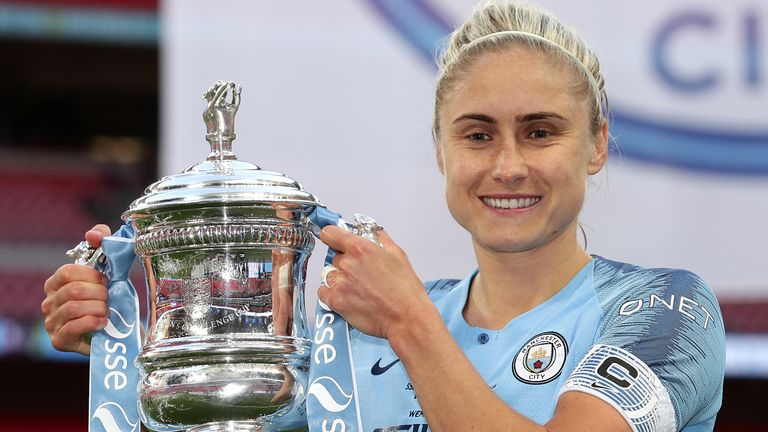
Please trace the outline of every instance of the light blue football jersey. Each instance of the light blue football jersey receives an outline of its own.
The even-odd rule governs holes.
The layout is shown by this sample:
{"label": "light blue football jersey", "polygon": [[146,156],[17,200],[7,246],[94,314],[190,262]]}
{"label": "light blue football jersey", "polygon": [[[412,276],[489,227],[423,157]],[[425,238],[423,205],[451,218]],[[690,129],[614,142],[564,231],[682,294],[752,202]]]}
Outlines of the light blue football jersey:
{"label": "light blue football jersey", "polygon": [[[708,286],[698,276],[686,271],[667,269],[649,269],[612,261],[595,256],[562,290],[542,304],[512,320],[501,331],[468,326],[462,315],[470,283],[476,271],[463,280],[439,280],[426,283],[426,288],[450,332],[488,385],[513,409],[541,425],[552,417],[559,394],[570,391],[581,391],[597,396],[617,409],[635,431],[711,431],[721,403],[725,353],[724,328],[717,301]],[[351,340],[364,432],[412,431],[425,432],[430,430],[403,366],[385,340],[352,331]]]}

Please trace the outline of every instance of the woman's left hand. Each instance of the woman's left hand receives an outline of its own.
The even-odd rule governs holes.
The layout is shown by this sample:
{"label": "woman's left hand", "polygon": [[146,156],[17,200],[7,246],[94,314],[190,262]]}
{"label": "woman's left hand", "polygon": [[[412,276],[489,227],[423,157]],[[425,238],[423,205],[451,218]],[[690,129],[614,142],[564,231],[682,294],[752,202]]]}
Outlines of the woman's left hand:
{"label": "woman's left hand", "polygon": [[321,233],[320,240],[331,248],[335,249],[337,253],[333,260],[333,265],[337,270],[330,272],[326,277],[327,286],[321,285],[318,291],[318,298],[329,307],[341,315],[355,328],[369,335],[389,339],[400,326],[408,327],[414,313],[424,312],[428,308],[432,306],[421,281],[413,269],[404,251],[382,230],[377,232],[379,241],[384,247],[334,226],[326,226]]}

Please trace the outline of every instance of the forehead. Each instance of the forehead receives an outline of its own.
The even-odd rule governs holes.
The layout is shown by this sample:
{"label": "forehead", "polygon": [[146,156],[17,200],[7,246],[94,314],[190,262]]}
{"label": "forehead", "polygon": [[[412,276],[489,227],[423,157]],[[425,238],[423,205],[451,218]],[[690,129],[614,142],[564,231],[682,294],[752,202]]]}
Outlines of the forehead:
{"label": "forehead", "polygon": [[469,60],[455,78],[453,89],[447,96],[442,112],[447,115],[456,110],[467,111],[478,110],[499,112],[502,116],[506,112],[512,115],[523,113],[543,111],[555,111],[564,112],[570,116],[587,115],[588,105],[584,97],[578,93],[579,78],[567,62],[556,58],[549,54],[525,47],[511,47],[498,52],[485,53]]}

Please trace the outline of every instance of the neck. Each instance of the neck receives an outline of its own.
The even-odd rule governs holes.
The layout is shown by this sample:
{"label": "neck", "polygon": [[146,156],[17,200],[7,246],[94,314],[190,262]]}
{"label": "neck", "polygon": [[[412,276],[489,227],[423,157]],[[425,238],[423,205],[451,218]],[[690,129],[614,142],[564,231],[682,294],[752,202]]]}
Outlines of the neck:
{"label": "neck", "polygon": [[559,236],[545,245],[524,252],[501,252],[491,251],[475,243],[475,252],[477,257],[479,272],[472,283],[467,302],[464,309],[464,317],[470,325],[493,329],[501,329],[511,320],[544,302],[558,292],[590,261],[590,257],[576,240],[576,223]]}

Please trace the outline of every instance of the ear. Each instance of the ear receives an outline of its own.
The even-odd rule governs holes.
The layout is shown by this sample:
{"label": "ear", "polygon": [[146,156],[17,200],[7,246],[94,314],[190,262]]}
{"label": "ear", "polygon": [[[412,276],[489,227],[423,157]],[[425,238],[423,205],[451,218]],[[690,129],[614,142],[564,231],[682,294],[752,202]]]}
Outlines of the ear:
{"label": "ear", "polygon": [[607,159],[608,153],[608,122],[604,120],[599,130],[594,139],[592,153],[588,166],[588,171],[589,175],[593,175],[597,173],[601,170]]}

